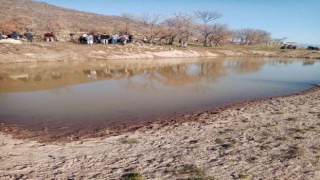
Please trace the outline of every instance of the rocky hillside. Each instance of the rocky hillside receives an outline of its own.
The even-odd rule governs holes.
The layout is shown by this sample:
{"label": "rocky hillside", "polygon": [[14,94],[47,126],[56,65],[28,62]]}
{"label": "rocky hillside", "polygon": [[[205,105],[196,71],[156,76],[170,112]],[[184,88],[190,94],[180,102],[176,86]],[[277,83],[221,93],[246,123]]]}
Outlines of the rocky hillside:
{"label": "rocky hillside", "polygon": [[133,31],[134,32],[138,30],[141,31],[141,27],[139,27],[139,23],[131,21],[127,21],[120,17],[114,16],[109,16],[90,13],[54,6],[46,3],[29,0],[0,0],[0,32],[7,33],[14,31],[22,32],[28,29],[30,29],[37,34],[41,34],[48,31],[53,31],[57,33],[66,34],[73,32],[106,32],[110,33],[122,31],[128,31],[127,27],[130,27],[129,31]]}

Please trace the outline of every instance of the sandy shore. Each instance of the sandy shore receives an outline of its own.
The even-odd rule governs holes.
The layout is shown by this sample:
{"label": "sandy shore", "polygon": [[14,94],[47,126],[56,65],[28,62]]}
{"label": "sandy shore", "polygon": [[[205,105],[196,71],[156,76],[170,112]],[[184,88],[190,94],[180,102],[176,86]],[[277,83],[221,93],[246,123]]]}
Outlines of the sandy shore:
{"label": "sandy shore", "polygon": [[64,42],[36,42],[32,44],[24,43],[19,44],[15,43],[0,43],[0,52],[1,54],[0,63],[32,62],[73,61],[103,60],[132,59],[148,59],[171,58],[214,57],[268,57],[291,58],[295,58],[320,59],[320,51],[312,51],[300,49],[294,50],[282,50],[277,46],[273,47],[257,46],[242,46],[238,45],[217,47],[211,47],[191,46],[187,48],[182,48],[175,46],[156,46],[148,44],[128,44],[124,46],[118,45],[109,45],[97,44],[90,46],[76,43]]}
{"label": "sandy shore", "polygon": [[196,115],[185,115],[184,119],[191,119],[195,121],[174,123],[165,126],[157,124],[151,125],[147,128],[110,137],[104,137],[88,139],[66,143],[59,142],[53,143],[42,143],[30,140],[13,139],[9,134],[0,134],[0,179],[90,179],[118,179],[122,176],[136,176],[148,179],[234,179],[320,179],[320,88],[317,87],[300,94],[283,97],[279,97],[247,103],[227,108],[219,111],[214,110]]}

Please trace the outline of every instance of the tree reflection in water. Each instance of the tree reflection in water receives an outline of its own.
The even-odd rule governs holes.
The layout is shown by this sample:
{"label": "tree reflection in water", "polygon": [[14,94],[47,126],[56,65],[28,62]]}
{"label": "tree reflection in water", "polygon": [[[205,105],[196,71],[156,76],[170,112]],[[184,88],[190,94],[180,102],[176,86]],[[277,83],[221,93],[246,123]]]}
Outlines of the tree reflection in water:
{"label": "tree reflection in water", "polygon": [[[30,91],[43,90],[53,88],[59,88],[67,86],[103,80],[112,80],[127,79],[126,88],[137,88],[141,89],[146,88],[150,89],[154,88],[154,83],[159,83],[166,86],[181,87],[196,83],[203,82],[211,83],[216,81],[220,78],[227,75],[228,71],[232,71],[236,73],[246,73],[259,71],[262,66],[267,63],[282,64],[292,63],[291,60],[266,59],[250,58],[244,59],[196,59],[174,60],[176,59],[162,60],[124,61],[107,61],[64,63],[52,63],[26,64],[22,65],[18,64],[5,64],[0,67],[0,79],[5,86],[1,87],[0,92],[23,91]],[[304,65],[311,65],[313,61],[305,61]],[[137,77],[141,79],[138,81],[131,80]],[[22,81],[17,81],[17,79]]]}
{"label": "tree reflection in water", "polygon": [[227,103],[285,94],[300,90],[307,87],[312,83],[319,83],[319,61],[258,58],[248,58],[244,59],[234,58],[226,59],[182,59],[126,61],[101,61],[58,63],[18,64],[4,64],[0,66],[0,114],[6,117],[14,117],[14,119],[0,119],[4,122],[19,123],[32,127],[36,126],[40,129],[44,127],[70,127],[74,128],[91,125],[98,127],[128,123],[165,117],[171,114],[197,110]]}

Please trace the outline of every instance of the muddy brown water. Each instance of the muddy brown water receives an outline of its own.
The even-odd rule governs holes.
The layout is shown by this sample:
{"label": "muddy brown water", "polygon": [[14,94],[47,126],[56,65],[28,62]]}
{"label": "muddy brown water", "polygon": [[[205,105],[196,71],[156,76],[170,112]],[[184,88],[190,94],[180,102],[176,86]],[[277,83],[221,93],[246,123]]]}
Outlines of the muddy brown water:
{"label": "muddy brown water", "polygon": [[0,124],[5,125],[16,125],[31,130],[41,130],[80,131],[84,129],[95,129],[93,130],[120,128],[127,125],[132,125],[164,119],[176,114],[208,109],[227,104],[249,100],[289,94],[301,91],[320,83],[320,62],[315,60],[264,58],[228,58],[226,59],[176,59],[109,61],[39,63],[1,64],[0,69]]}

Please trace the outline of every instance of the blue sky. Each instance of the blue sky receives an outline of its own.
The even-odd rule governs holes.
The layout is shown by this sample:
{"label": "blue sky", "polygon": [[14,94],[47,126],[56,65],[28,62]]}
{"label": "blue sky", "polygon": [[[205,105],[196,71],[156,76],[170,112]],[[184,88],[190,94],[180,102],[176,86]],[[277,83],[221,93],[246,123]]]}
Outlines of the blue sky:
{"label": "blue sky", "polygon": [[105,0],[37,0],[62,7],[102,14],[111,15],[121,15],[121,13],[130,13],[138,15],[142,13],[161,13],[166,16],[170,16],[176,12],[182,11],[187,13],[191,13],[198,10],[216,10],[223,14],[223,17],[218,20],[219,22],[228,24],[230,28],[234,29],[249,28],[256,28],[265,30],[271,32],[274,38],[288,37],[286,41],[310,44],[320,44],[320,0],[116,0],[118,1]]}

